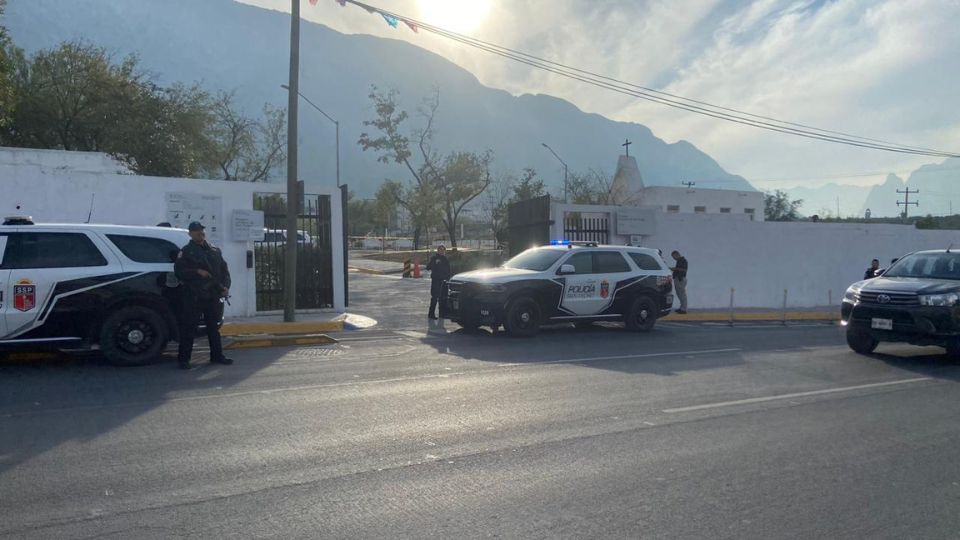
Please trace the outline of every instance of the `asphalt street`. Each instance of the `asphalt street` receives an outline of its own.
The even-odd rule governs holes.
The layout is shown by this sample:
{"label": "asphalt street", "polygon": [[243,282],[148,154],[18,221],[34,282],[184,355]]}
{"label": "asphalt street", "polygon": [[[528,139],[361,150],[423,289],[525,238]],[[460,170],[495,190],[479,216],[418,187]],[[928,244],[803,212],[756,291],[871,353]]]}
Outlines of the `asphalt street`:
{"label": "asphalt street", "polygon": [[[650,334],[630,334],[613,324],[582,330],[556,326],[526,341],[486,332],[471,334],[428,326],[422,297],[411,298],[423,284],[353,274],[352,309],[385,320],[376,330],[348,333],[338,346],[236,351],[234,366],[204,366],[186,373],[175,370],[173,358],[142,368],[114,368],[92,359],[0,367],[0,536],[15,538],[298,538],[500,538],[956,538],[960,529],[960,420],[960,364],[948,360],[940,349],[883,344],[873,356],[858,356],[845,347],[839,327],[821,324],[725,326],[666,322]],[[403,308],[382,314],[364,311],[389,299]]]}

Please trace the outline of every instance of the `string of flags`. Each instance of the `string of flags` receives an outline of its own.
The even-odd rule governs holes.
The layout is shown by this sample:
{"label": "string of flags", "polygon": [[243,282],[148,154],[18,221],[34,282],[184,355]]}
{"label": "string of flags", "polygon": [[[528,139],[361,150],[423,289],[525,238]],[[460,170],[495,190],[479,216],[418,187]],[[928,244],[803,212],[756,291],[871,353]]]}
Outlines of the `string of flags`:
{"label": "string of flags", "polygon": [[[342,7],[346,7],[347,3],[353,4],[363,8],[370,14],[380,14],[387,24],[393,28],[398,28],[400,22],[402,21],[409,29],[415,33],[419,33],[419,29],[416,23],[408,20],[402,19],[392,14],[382,12],[371,6],[352,0],[333,0]],[[317,6],[319,0],[309,0],[311,5]]]}

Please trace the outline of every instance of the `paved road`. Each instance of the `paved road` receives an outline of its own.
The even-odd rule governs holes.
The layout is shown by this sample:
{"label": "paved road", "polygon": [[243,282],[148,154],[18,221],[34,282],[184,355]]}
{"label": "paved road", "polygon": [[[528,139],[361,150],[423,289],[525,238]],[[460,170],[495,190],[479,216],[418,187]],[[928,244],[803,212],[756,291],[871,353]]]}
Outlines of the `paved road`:
{"label": "paved road", "polygon": [[247,351],[237,354],[238,365],[177,372],[170,361],[145,368],[119,369],[92,362],[0,367],[0,536],[21,538],[402,537],[905,538],[955,538],[960,527],[959,366],[945,360],[939,350],[886,346],[874,357],[858,357],[843,348],[838,328],[823,326],[727,328],[673,323],[647,335],[630,335],[619,329],[553,330],[527,341],[501,335],[427,334],[426,328],[356,333],[337,347]]}

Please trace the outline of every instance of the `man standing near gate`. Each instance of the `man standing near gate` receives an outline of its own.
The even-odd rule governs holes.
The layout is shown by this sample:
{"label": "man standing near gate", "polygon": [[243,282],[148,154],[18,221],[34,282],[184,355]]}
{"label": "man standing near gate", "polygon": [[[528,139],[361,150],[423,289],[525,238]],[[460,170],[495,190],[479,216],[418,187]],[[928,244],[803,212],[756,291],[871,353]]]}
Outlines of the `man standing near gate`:
{"label": "man standing near gate", "polygon": [[446,250],[444,245],[440,245],[427,264],[426,269],[431,271],[431,297],[428,318],[435,321],[437,318],[435,311],[438,301],[440,304],[440,318],[446,316],[445,296],[444,291],[445,283],[451,276],[450,262],[445,255]]}
{"label": "man standing near gate", "polygon": [[183,284],[181,301],[178,361],[180,369],[190,369],[190,362],[195,334],[202,314],[204,319],[210,350],[210,362],[229,365],[234,362],[223,354],[219,325],[222,315],[222,298],[228,298],[231,279],[227,265],[219,249],[209,244],[205,238],[204,226],[198,222],[193,222],[187,227],[192,241],[184,246],[177,255],[174,267],[176,276]]}
{"label": "man standing near gate", "polygon": [[676,249],[670,254],[675,261],[675,267],[671,268],[676,294],[681,306],[675,312],[679,314],[687,314],[687,295],[686,293],[688,262]]}

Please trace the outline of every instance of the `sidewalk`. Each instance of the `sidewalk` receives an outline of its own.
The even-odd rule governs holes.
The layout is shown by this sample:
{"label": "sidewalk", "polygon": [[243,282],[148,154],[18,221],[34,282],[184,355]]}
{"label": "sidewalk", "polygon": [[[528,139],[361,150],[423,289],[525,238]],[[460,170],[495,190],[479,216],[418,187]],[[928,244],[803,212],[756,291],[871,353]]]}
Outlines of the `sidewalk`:
{"label": "sidewalk", "polygon": [[672,313],[660,320],[679,322],[722,322],[771,321],[838,321],[840,317],[840,310],[838,306],[799,307],[787,307],[786,311],[774,308],[734,308],[731,313],[731,309],[714,309],[692,310],[685,314]]}

